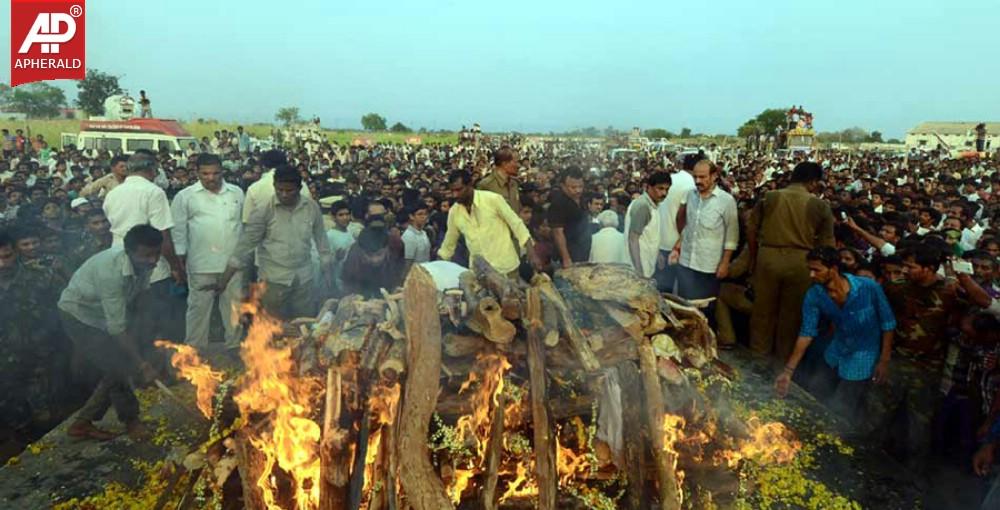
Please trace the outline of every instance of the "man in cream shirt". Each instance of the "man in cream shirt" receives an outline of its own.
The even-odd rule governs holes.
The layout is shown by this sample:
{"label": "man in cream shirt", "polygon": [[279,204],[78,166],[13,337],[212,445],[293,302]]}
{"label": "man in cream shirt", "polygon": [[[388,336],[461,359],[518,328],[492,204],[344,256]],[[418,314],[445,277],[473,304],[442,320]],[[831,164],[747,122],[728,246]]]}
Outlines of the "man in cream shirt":
{"label": "man in cream shirt", "polygon": [[[200,154],[197,159],[198,182],[179,192],[172,202],[172,215],[176,225],[173,230],[176,252],[185,260],[188,273],[189,288],[186,318],[186,343],[200,347],[207,346],[215,294],[202,288],[217,281],[226,268],[229,258],[233,255],[241,230],[241,217],[244,195],[240,188],[223,180],[220,157],[212,154]],[[228,346],[234,346],[238,340],[238,329],[234,309],[239,302],[243,285],[243,274],[237,274],[230,281],[220,296],[218,306],[225,332],[225,341]]]}
{"label": "man in cream shirt", "polygon": [[[253,210],[269,203],[275,194],[274,181],[274,169],[287,163],[287,157],[283,151],[275,149],[264,152],[261,157],[261,164],[267,169],[261,176],[259,180],[248,187],[243,205],[242,218],[243,223],[248,223]],[[312,198],[308,186],[301,186],[301,196],[308,198]]]}

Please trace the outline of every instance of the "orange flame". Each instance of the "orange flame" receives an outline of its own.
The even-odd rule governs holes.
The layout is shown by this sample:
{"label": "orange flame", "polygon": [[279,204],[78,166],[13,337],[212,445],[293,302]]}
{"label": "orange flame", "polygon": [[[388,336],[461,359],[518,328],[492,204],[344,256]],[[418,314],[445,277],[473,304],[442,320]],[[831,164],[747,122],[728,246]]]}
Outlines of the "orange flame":
{"label": "orange flame", "polygon": [[310,417],[313,406],[311,400],[321,387],[315,378],[298,376],[291,347],[276,346],[271,340],[282,335],[281,323],[268,315],[253,302],[243,304],[241,311],[255,314],[246,339],[241,346],[241,356],[246,367],[234,399],[244,419],[256,414],[269,414],[271,419],[268,427],[261,431],[250,431],[250,443],[265,456],[265,467],[256,484],[262,489],[264,501],[269,510],[280,510],[275,501],[277,489],[273,479],[275,463],[292,478],[296,510],[315,510],[319,504],[320,476],[319,444],[322,428]]}
{"label": "orange flame", "polygon": [[[471,398],[472,414],[460,417],[456,423],[456,432],[464,443],[475,442],[476,460],[480,464],[484,462],[489,441],[491,422],[491,409],[498,405],[504,389],[504,375],[512,366],[503,354],[482,354],[477,357],[476,366],[469,374],[468,378],[460,387],[459,394],[469,390],[476,382],[480,384]],[[445,489],[454,502],[458,505],[462,493],[469,484],[476,472],[474,464],[471,469],[455,469],[454,475]]]}
{"label": "orange flame", "polygon": [[534,464],[533,460],[530,462],[518,462],[516,465],[516,475],[514,480],[509,483],[505,492],[499,499],[500,504],[511,498],[518,498],[536,496],[538,493],[537,483],[532,475]]}
{"label": "orange flame", "polygon": [[472,414],[460,417],[456,424],[456,429],[462,439],[466,441],[475,441],[477,458],[484,460],[489,439],[491,410],[500,403],[500,397],[504,389],[504,374],[512,367],[506,357],[501,354],[485,354],[477,357],[476,368],[470,372],[468,380],[460,387],[459,394],[469,389],[475,382],[479,381],[479,387],[471,399],[472,407]]}
{"label": "orange flame", "polygon": [[589,471],[590,465],[588,458],[585,454],[578,454],[571,449],[558,444],[558,439],[556,440],[557,446],[556,462],[561,485],[568,485],[572,478],[577,474]]}
{"label": "orange flame", "polygon": [[685,424],[685,420],[682,416],[674,415],[668,413],[664,414],[662,431],[663,435],[663,450],[670,454],[671,464],[670,469],[676,473],[676,479],[679,488],[683,483],[685,473],[681,470],[677,469],[678,461],[678,453],[676,448],[677,444],[686,438],[684,430]]}
{"label": "orange flame", "polygon": [[737,450],[726,450],[717,452],[714,460],[718,463],[725,463],[730,469],[738,466],[740,461],[744,459],[751,459],[764,464],[782,463],[791,462],[801,447],[801,442],[795,440],[793,435],[782,422],[772,422],[761,424],[757,417],[751,417],[747,423],[750,429],[750,438],[742,442]]}
{"label": "orange flame", "polygon": [[369,494],[375,475],[375,464],[378,458],[379,449],[381,444],[382,429],[370,433],[369,438],[365,461],[365,476],[362,494]]}
{"label": "orange flame", "polygon": [[458,468],[453,471],[452,477],[453,477],[447,488],[447,492],[452,502],[457,505],[460,503],[462,494],[469,484],[476,471],[472,469],[458,469]]}
{"label": "orange flame", "polygon": [[368,494],[375,477],[375,466],[377,461],[382,438],[382,429],[374,430],[375,427],[389,425],[395,420],[401,389],[399,383],[395,383],[390,386],[378,385],[373,388],[369,402],[369,412],[373,415],[372,429],[369,438],[365,462],[365,475],[363,493]]}
{"label": "orange flame", "polygon": [[369,404],[369,409],[375,418],[375,424],[382,425],[390,424],[395,420],[401,389],[399,383],[395,383],[390,386],[379,385],[373,388]]}
{"label": "orange flame", "polygon": [[211,418],[213,410],[213,397],[224,376],[222,372],[216,371],[199,357],[197,350],[188,345],[177,344],[164,340],[158,340],[153,343],[156,347],[172,349],[176,351],[171,357],[171,365],[177,369],[180,376],[196,387],[196,403],[198,408],[206,418]]}

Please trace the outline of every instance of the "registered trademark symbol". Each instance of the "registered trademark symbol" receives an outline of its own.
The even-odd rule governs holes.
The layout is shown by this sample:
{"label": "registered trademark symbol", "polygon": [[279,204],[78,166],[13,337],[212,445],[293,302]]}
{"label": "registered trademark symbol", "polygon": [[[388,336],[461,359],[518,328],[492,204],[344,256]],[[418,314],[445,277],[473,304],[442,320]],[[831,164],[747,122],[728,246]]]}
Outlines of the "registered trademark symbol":
{"label": "registered trademark symbol", "polygon": [[75,18],[79,17],[83,14],[83,10],[81,6],[77,5],[72,5],[69,11],[70,15]]}

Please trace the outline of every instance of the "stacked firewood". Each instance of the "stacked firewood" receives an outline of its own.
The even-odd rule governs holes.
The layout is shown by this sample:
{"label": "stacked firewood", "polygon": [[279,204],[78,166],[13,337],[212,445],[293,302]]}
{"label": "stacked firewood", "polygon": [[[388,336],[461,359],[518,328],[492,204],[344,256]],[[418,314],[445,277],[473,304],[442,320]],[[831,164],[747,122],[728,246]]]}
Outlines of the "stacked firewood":
{"label": "stacked firewood", "polygon": [[[282,340],[293,346],[299,374],[323,382],[316,399],[315,421],[321,423],[319,509],[359,508],[437,510],[452,508],[570,508],[566,484],[573,475],[602,480],[607,492],[618,492],[614,508],[679,508],[682,497],[675,450],[664,444],[664,422],[695,379],[725,372],[716,359],[715,338],[697,304],[660,293],[626,266],[582,264],[557,272],[554,279],[538,274],[528,283],[505,278],[480,258],[461,278],[460,288],[442,291],[422,266],[412,268],[401,292],[370,301],[353,296],[327,302],[316,318],[294,321],[295,338]],[[278,479],[271,482],[278,495],[265,497],[257,481],[269,468],[246,434],[236,434],[244,506],[249,509],[300,507]],[[567,455],[588,457],[587,468],[568,466]],[[254,416],[243,428],[262,427],[268,416]],[[523,449],[514,448],[515,438],[525,438]]]}

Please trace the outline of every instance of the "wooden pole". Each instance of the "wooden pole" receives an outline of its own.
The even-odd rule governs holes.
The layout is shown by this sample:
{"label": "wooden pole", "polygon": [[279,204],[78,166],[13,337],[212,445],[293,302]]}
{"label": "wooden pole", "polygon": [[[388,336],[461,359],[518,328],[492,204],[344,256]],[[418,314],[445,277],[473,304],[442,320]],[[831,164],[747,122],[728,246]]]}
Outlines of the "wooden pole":
{"label": "wooden pole", "polygon": [[356,510],[360,508],[362,502],[368,446],[371,432],[371,412],[370,408],[371,390],[374,384],[375,371],[378,361],[389,347],[393,340],[383,338],[383,335],[376,333],[362,348],[362,362],[358,372],[359,378],[360,424],[355,444],[353,468],[351,472],[349,488],[349,509]]}
{"label": "wooden pole", "polygon": [[482,507],[486,510],[497,510],[496,490],[498,481],[499,469],[503,447],[504,419],[506,399],[501,396],[496,404],[491,417],[491,424],[489,441],[487,446],[485,463],[485,476],[482,494]]}
{"label": "wooden pole", "polygon": [[333,366],[327,369],[325,402],[322,441],[320,452],[321,471],[320,500],[320,510],[339,510],[343,508],[346,502],[346,488],[349,473],[347,465],[349,452],[346,447],[347,437],[347,432],[339,427],[340,418],[342,409],[342,376],[338,366]]}
{"label": "wooden pole", "polygon": [[242,430],[235,438],[237,462],[243,493],[243,502],[245,510],[266,510],[267,506],[264,502],[261,489],[256,485],[264,469],[262,455],[252,445],[246,432]]}
{"label": "wooden pole", "polygon": [[421,266],[415,265],[407,275],[404,285],[404,316],[407,340],[407,378],[402,401],[398,434],[399,478],[409,506],[415,510],[450,510],[455,509],[447,495],[441,479],[437,476],[431,463],[427,443],[430,419],[436,406],[439,388],[442,341],[437,305],[437,288],[429,273]]}
{"label": "wooden pole", "polygon": [[658,484],[659,508],[663,510],[679,510],[681,498],[674,468],[674,455],[666,451],[663,436],[663,423],[665,412],[662,391],[656,367],[656,359],[652,344],[647,338],[641,338],[638,347],[641,375],[645,398],[646,424],[655,465]]}
{"label": "wooden pole", "polygon": [[544,335],[542,328],[542,313],[539,289],[529,288],[527,294],[526,316],[528,348],[528,360],[531,403],[533,423],[536,478],[539,492],[538,510],[552,510],[556,509],[557,479],[555,460],[555,444],[553,440],[548,410],[546,405],[547,397],[545,366]]}
{"label": "wooden pole", "polygon": [[622,401],[623,449],[624,465],[620,467],[625,472],[628,483],[622,508],[629,510],[649,510],[650,503],[646,490],[645,450],[642,429],[643,418],[642,409],[642,385],[638,368],[633,361],[623,361],[617,367],[618,379],[620,384]]}

